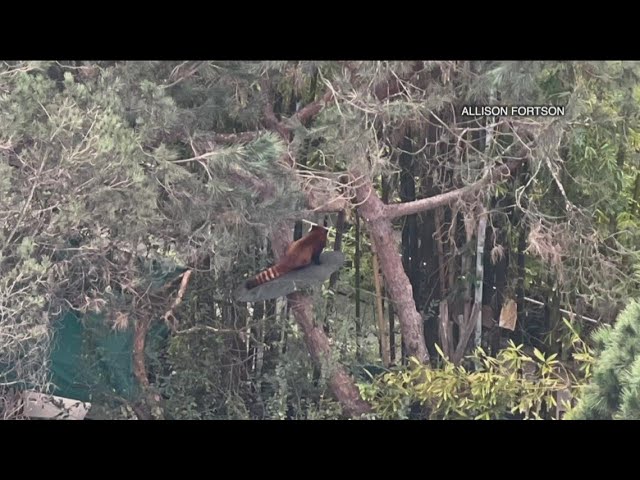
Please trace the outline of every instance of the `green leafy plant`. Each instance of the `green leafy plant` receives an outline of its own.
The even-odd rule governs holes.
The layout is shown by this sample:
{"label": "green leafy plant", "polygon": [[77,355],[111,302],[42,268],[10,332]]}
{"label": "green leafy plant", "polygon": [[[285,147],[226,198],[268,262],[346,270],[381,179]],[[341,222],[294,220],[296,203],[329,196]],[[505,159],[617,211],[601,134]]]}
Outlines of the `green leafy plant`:
{"label": "green leafy plant", "polygon": [[554,417],[557,403],[557,393],[562,390],[577,391],[578,386],[573,380],[574,376],[562,366],[554,354],[547,356],[535,348],[532,356],[525,354],[522,345],[511,344],[494,358],[488,355],[481,349],[477,349],[468,359],[473,368],[463,365],[454,365],[438,350],[443,360],[443,367],[439,369],[427,368],[413,358],[409,368],[393,371],[376,378],[371,384],[360,385],[362,396],[372,403],[376,417],[386,419],[414,418],[443,419],[506,419],[511,418],[538,419]]}

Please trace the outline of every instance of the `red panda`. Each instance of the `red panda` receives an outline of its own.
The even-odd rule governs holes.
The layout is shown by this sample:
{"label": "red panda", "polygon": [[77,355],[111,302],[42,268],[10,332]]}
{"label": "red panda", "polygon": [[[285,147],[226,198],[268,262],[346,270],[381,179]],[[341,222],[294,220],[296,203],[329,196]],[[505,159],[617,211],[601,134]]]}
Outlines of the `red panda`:
{"label": "red panda", "polygon": [[246,281],[245,288],[250,289],[275,279],[291,271],[305,267],[313,263],[319,266],[320,262],[319,257],[326,245],[328,229],[314,224],[307,235],[291,243],[282,258],[274,265]]}

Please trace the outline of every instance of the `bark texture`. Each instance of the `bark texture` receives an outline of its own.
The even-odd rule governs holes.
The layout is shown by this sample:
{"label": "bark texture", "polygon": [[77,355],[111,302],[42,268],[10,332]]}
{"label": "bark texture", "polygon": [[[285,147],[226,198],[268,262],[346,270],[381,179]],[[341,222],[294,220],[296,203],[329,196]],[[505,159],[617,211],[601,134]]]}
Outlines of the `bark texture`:
{"label": "bark texture", "polygon": [[415,356],[421,363],[427,363],[429,358],[424,337],[422,317],[417,310],[413,296],[413,289],[403,267],[395,239],[392,224],[384,215],[385,206],[379,198],[367,176],[362,175],[357,171],[352,171],[352,178],[362,178],[357,182],[356,195],[359,205],[359,211],[367,226],[385,278],[387,283],[390,298],[394,303],[394,308],[398,315],[401,328],[403,343],[409,356]]}

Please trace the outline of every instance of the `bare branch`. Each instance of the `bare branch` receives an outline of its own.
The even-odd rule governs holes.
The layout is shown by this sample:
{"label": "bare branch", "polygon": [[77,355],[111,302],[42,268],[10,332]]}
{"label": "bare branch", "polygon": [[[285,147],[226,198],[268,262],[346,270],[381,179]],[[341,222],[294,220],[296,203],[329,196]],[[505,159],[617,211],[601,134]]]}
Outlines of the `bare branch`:
{"label": "bare branch", "polygon": [[512,171],[516,168],[519,163],[515,161],[507,164],[503,164],[489,171],[482,179],[475,183],[459,189],[431,197],[410,202],[385,206],[380,214],[388,219],[392,219],[401,216],[432,210],[439,207],[449,205],[463,198],[476,192],[486,185],[503,182],[512,175]]}
{"label": "bare branch", "polygon": [[5,243],[5,248],[10,244],[17,230],[24,219],[27,210],[33,198],[36,189],[39,185],[38,180],[41,175],[48,157],[49,151],[44,154],[33,184],[29,194],[22,208],[18,219],[12,230],[9,235]]}
{"label": "bare branch", "polygon": [[192,270],[188,270],[183,273],[182,278],[181,284],[176,298],[168,311],[164,314],[163,318],[166,323],[172,326],[175,331],[175,318],[174,313],[175,309],[179,306],[182,301],[187,286],[190,278],[192,274]]}

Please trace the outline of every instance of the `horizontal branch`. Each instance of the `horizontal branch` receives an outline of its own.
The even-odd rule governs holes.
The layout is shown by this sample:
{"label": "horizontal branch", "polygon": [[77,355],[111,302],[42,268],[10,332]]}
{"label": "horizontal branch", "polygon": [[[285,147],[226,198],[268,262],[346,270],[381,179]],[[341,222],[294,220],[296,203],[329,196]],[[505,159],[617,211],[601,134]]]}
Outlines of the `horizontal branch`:
{"label": "horizontal branch", "polygon": [[439,207],[449,205],[467,196],[476,192],[485,186],[491,183],[501,183],[511,176],[512,172],[521,162],[514,161],[509,163],[501,165],[493,169],[480,180],[475,183],[459,189],[431,197],[405,203],[387,205],[382,208],[382,215],[384,218],[391,219],[401,216],[414,214],[435,209]]}
{"label": "horizontal branch", "polygon": [[331,90],[328,90],[321,99],[310,103],[297,112],[294,116],[294,118],[297,118],[304,126],[317,115],[320,113],[320,112],[333,97],[333,94]]}

